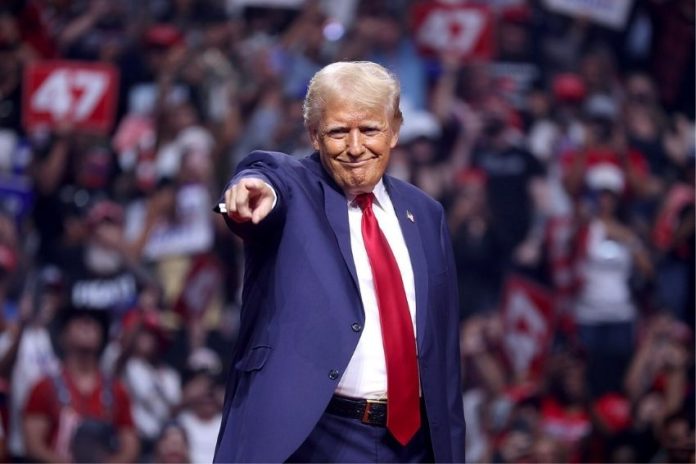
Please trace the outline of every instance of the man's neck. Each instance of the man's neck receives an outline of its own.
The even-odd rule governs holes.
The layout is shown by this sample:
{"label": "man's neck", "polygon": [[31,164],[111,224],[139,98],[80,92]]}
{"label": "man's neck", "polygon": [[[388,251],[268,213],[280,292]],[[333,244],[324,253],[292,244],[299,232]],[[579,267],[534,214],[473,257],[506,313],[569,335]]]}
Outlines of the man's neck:
{"label": "man's neck", "polygon": [[75,379],[80,378],[84,378],[83,379],[91,377],[99,373],[99,366],[98,359],[93,354],[81,353],[71,353],[64,359],[64,365],[65,369],[71,377]]}

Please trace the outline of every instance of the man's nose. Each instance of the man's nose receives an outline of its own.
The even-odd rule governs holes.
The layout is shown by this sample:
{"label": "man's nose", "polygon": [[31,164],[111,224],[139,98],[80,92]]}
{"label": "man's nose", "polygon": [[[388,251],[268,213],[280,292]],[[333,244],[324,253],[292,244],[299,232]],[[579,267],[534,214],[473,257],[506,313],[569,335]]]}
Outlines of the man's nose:
{"label": "man's nose", "polygon": [[350,155],[356,157],[362,155],[364,151],[364,147],[361,133],[359,129],[354,129],[349,132],[348,137],[348,151]]}

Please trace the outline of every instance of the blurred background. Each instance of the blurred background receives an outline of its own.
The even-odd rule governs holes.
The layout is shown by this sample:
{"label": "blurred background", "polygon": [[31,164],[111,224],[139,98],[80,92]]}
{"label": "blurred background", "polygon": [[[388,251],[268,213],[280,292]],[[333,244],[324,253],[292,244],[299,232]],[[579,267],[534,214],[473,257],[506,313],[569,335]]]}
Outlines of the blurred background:
{"label": "blurred background", "polygon": [[9,462],[48,460],[97,462],[112,458],[134,462],[210,462],[220,421],[225,377],[237,329],[243,261],[241,244],[210,210],[238,161],[253,149],[278,150],[301,158],[312,151],[302,123],[302,102],[310,77],[324,65],[337,60],[370,60],[383,64],[400,78],[405,121],[389,172],[418,186],[445,205],[458,267],[468,462],[694,462],[694,14],[692,0],[459,0],[122,0],[0,0],[0,440],[0,457]]}

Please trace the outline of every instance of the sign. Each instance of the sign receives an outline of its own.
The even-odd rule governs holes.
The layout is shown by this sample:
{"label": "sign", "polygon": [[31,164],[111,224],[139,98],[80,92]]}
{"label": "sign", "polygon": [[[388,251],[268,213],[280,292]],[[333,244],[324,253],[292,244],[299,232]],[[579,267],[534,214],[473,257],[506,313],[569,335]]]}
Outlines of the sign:
{"label": "sign", "polygon": [[512,368],[513,372],[519,377],[529,373],[536,375],[541,374],[541,369],[546,358],[552,339],[554,324],[552,297],[548,291],[539,285],[518,276],[512,276],[507,279],[503,300],[502,315],[503,335],[503,351]]}
{"label": "sign", "polygon": [[306,0],[234,0],[234,8],[252,7],[275,8],[301,9]]}
{"label": "sign", "polygon": [[24,90],[22,104],[23,124],[28,131],[38,128],[52,127],[64,123],[70,124],[77,130],[105,133],[111,129],[114,121],[118,89],[118,72],[113,66],[102,63],[92,63],[72,61],[44,61],[31,64],[26,68],[24,78]]}
{"label": "sign", "polygon": [[546,7],[551,11],[558,13],[576,17],[585,18],[598,24],[615,29],[622,30],[625,25],[634,0],[544,0]]}
{"label": "sign", "polygon": [[209,306],[215,294],[219,289],[223,282],[223,277],[221,268],[214,256],[210,254],[202,254],[192,258],[191,266],[184,281],[182,290],[173,308],[175,312],[182,316],[183,320],[200,319]]}
{"label": "sign", "polygon": [[485,5],[437,1],[433,1],[418,4],[413,8],[412,15],[416,42],[423,54],[430,55],[438,55],[444,52],[453,53],[463,58],[489,59],[493,54],[493,16],[491,10]]}
{"label": "sign", "polygon": [[537,66],[531,63],[519,62],[495,62],[490,64],[489,69],[498,92],[506,98],[515,108],[520,109],[524,108],[526,103],[525,99],[527,95],[532,88],[535,80],[539,77],[540,71]]}
{"label": "sign", "polygon": [[33,186],[29,176],[12,174],[0,173],[0,209],[7,212],[15,218],[18,223],[30,214],[33,202]]}

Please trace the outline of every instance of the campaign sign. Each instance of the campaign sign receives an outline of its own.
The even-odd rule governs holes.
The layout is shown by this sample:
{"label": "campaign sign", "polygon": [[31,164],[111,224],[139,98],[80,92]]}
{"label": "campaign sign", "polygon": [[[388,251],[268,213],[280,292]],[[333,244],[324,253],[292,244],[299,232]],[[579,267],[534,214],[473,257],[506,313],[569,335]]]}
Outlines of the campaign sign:
{"label": "campaign sign", "polygon": [[524,278],[517,276],[510,276],[506,281],[502,312],[503,322],[503,348],[505,355],[515,374],[523,376],[528,373],[539,374],[548,353],[554,329],[553,302],[550,293],[542,287]]}
{"label": "campaign sign", "polygon": [[4,173],[0,173],[0,209],[9,213],[19,222],[30,213],[33,200],[33,186],[31,180],[28,176]]}
{"label": "campaign sign", "polygon": [[25,70],[24,79],[24,89],[22,103],[23,124],[28,131],[38,128],[51,127],[65,123],[77,130],[105,133],[110,130],[114,122],[118,88],[118,70],[109,64],[72,61],[44,61],[30,64]]}
{"label": "campaign sign", "polygon": [[192,258],[191,265],[184,282],[183,288],[173,308],[175,312],[182,316],[184,320],[196,319],[201,318],[209,306],[216,292],[222,284],[223,278],[222,271],[215,257],[211,254],[202,254]]}
{"label": "campaign sign", "polygon": [[489,59],[493,54],[493,16],[491,11],[487,6],[480,4],[469,4],[458,2],[445,2],[441,0],[421,3],[416,5],[412,12],[412,19],[415,31],[416,42],[421,52],[427,55],[438,55],[444,52],[452,53],[463,58],[470,58]]}
{"label": "campaign sign", "polygon": [[547,8],[554,12],[587,19],[601,25],[616,29],[623,29],[632,6],[633,0],[545,0],[544,2]]}

